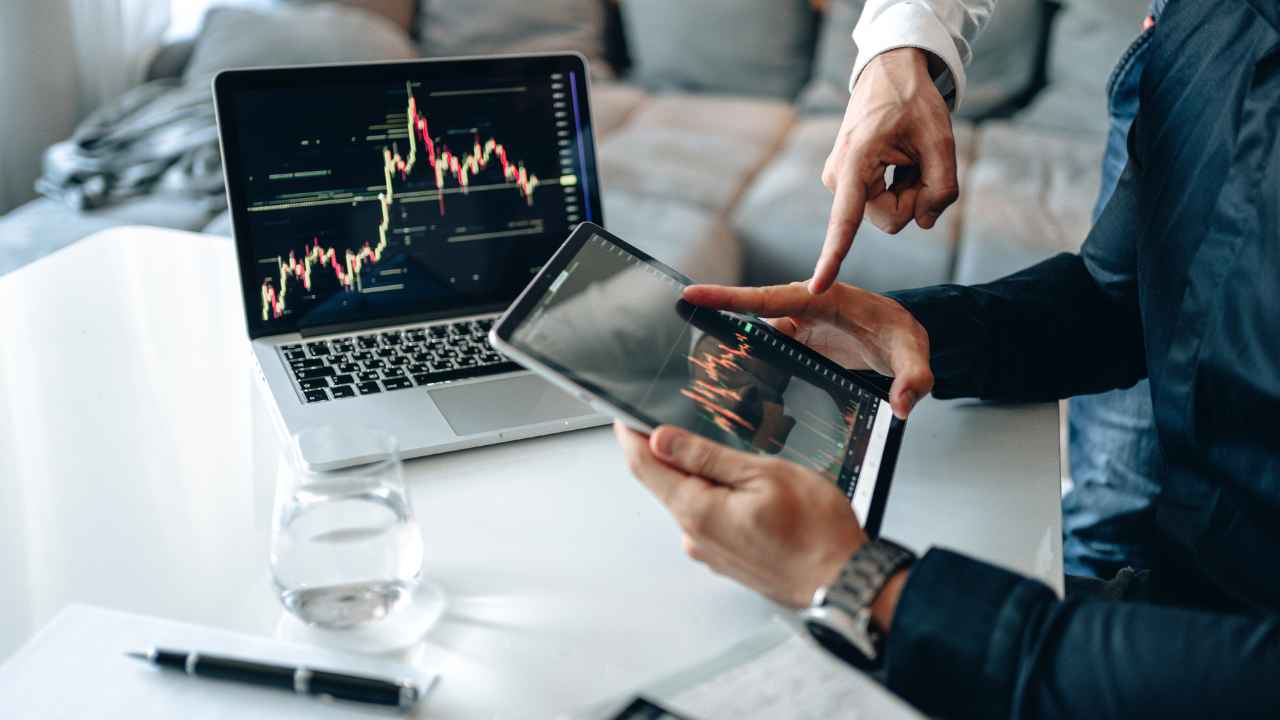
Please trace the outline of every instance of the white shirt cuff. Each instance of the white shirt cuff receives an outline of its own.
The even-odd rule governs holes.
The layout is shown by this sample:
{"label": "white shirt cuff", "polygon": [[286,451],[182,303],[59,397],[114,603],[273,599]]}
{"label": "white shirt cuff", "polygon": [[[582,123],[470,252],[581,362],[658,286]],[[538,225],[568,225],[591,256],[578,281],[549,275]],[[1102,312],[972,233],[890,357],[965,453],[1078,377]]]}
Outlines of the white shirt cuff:
{"label": "white shirt cuff", "polygon": [[914,47],[930,53],[938,58],[946,69],[934,76],[934,83],[952,110],[958,109],[965,90],[965,77],[964,66],[953,38],[938,17],[924,3],[900,2],[888,6],[879,14],[871,18],[860,18],[852,36],[859,50],[848,87],[851,93],[861,72],[874,57],[890,50],[906,47]]}

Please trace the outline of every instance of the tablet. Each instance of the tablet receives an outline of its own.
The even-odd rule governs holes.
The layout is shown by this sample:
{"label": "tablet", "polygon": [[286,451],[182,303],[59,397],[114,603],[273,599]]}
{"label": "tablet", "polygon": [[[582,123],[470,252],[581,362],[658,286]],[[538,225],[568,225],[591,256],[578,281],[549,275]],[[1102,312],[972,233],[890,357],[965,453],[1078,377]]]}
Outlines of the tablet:
{"label": "tablet", "polygon": [[885,387],[841,366],[779,332],[758,318],[696,307],[681,299],[682,289],[693,281],[596,225],[581,223],[492,329],[490,339],[496,348],[602,411],[646,433],[663,424],[676,425],[734,448],[783,458],[813,470],[845,492],[861,524],[872,537],[878,532],[905,423],[892,415]]}

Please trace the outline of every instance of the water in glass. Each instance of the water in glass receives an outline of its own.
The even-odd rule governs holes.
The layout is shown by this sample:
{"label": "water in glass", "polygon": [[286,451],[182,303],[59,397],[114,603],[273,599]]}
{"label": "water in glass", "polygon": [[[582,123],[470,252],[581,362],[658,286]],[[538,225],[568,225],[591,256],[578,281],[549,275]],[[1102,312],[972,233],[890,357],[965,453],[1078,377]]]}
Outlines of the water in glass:
{"label": "water in glass", "polygon": [[[401,464],[392,439],[378,436],[374,431],[328,429],[325,437],[297,437],[292,469],[292,490],[285,493],[277,510],[272,556],[274,582],[286,609],[309,624],[338,630],[388,618],[410,602],[419,584],[423,558],[422,537],[404,489]],[[370,461],[342,470],[320,470],[306,460],[307,450],[333,443],[375,447]]]}

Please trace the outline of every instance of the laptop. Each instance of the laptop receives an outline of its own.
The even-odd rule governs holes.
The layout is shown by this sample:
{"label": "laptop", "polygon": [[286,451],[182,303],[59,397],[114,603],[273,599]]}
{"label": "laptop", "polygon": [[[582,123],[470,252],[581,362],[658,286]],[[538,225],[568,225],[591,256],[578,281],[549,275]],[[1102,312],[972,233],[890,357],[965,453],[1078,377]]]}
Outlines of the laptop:
{"label": "laptop", "polygon": [[[214,78],[215,105],[248,334],[258,369],[289,434],[314,426],[373,426],[395,434],[406,458],[601,425],[608,419],[492,349],[486,336],[494,321],[581,221],[603,222],[585,59],[576,54],[528,55],[225,71]],[[362,449],[349,446],[304,459],[314,467],[332,468],[361,462]]]}

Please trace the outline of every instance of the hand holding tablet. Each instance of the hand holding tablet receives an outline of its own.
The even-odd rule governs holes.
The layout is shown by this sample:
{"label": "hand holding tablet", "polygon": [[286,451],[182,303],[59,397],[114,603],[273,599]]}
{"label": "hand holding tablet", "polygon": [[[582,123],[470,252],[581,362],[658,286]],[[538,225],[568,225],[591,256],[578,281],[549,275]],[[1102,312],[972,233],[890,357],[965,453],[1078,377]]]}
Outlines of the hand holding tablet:
{"label": "hand holding tablet", "polygon": [[[840,363],[858,360],[876,370],[885,368],[871,342],[838,341],[838,313],[810,318],[797,311],[786,289],[750,290],[705,287],[684,292],[691,280],[596,226],[584,223],[576,230],[495,326],[490,338],[495,347],[601,410],[645,434],[662,425],[673,425],[738,451],[784,459],[839,489],[861,523],[873,536],[878,530],[905,421],[894,416],[886,391]],[[732,308],[794,315],[780,331],[756,317],[701,307],[689,301],[722,303]],[[895,399],[907,410],[915,385],[894,383]],[[838,363],[788,336],[787,330],[835,355]],[[833,302],[834,295],[816,302]]]}

